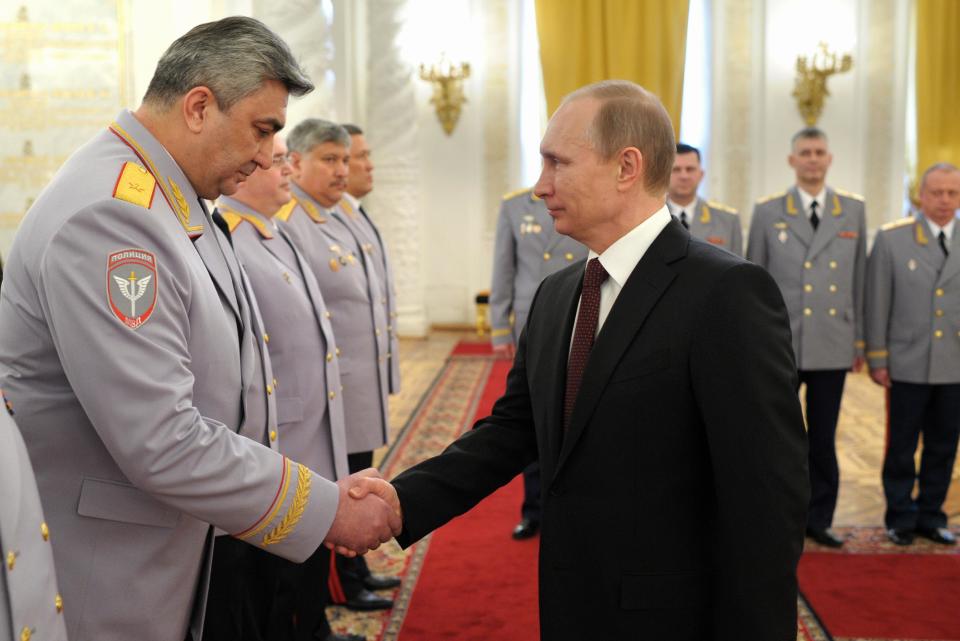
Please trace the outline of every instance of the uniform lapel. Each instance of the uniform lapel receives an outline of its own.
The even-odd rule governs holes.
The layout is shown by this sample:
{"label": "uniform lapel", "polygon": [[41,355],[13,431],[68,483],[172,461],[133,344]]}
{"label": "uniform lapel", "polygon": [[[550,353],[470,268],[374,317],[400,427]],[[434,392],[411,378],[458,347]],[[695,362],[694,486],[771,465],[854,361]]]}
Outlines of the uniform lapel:
{"label": "uniform lapel", "polygon": [[[954,229],[952,238],[949,245],[950,252],[944,264],[939,276],[937,285],[941,286],[949,280],[960,273],[960,233],[957,232],[960,230],[960,224],[954,222]],[[936,244],[936,249],[941,252],[938,241],[931,240],[931,244]]]}
{"label": "uniform lapel", "polygon": [[211,219],[207,224],[208,228],[206,232],[194,241],[194,245],[220,294],[228,303],[236,318],[238,325],[243,324],[243,318],[237,297],[235,285],[218,237],[212,227],[213,223]]}
{"label": "uniform lapel", "polygon": [[828,246],[831,241],[836,238],[843,221],[844,214],[838,197],[832,189],[827,188],[825,195],[825,201],[822,214],[818,227],[813,236],[812,243],[808,251],[807,257],[811,259]]}
{"label": "uniform lapel", "polygon": [[913,230],[914,234],[914,241],[917,245],[918,254],[926,265],[935,273],[940,273],[938,280],[942,277],[942,273],[945,269],[942,253],[936,240],[932,238],[929,227],[923,214],[917,214],[915,221]]}
{"label": "uniform lapel", "polygon": [[686,255],[689,238],[678,221],[671,221],[656,239],[640,261],[620,292],[596,340],[585,369],[582,384],[574,408],[569,430],[564,437],[556,472],[562,468],[589,421],[603,393],[610,376],[657,302],[675,278],[675,271],[668,265]]}
{"label": "uniform lapel", "polygon": [[807,216],[802,210],[802,204],[797,187],[792,187],[787,193],[784,199],[784,207],[782,215],[792,232],[804,246],[809,248],[813,240],[814,235],[814,231]]}

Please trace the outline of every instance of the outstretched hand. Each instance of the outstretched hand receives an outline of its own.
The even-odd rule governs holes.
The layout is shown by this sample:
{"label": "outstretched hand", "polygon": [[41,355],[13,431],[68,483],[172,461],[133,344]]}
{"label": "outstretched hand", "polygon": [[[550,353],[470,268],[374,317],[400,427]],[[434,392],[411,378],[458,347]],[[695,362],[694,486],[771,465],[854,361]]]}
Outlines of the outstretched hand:
{"label": "outstretched hand", "polygon": [[401,532],[402,524],[397,496],[391,485],[380,477],[379,473],[372,467],[344,478],[337,482],[340,492],[340,499],[334,521],[324,542],[326,546],[346,556],[356,556],[378,548],[380,544],[389,540]]}

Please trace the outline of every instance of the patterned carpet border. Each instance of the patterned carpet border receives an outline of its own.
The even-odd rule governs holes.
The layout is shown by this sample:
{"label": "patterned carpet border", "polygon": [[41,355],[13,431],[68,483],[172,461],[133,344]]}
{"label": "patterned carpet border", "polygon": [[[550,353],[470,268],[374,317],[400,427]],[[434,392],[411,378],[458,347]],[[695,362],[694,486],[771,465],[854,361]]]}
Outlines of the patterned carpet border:
{"label": "patterned carpet border", "polygon": [[805,551],[814,551],[819,553],[844,554],[861,554],[960,555],[960,546],[949,546],[938,544],[918,536],[911,546],[898,546],[889,541],[883,527],[834,527],[833,531],[847,541],[842,548],[831,548],[817,544],[807,538]]}
{"label": "patterned carpet border", "polygon": [[[412,466],[438,453],[458,436],[470,427],[492,366],[491,356],[457,355],[448,359],[410,418],[385,456],[381,468],[384,477],[389,479]],[[391,610],[371,613],[354,612],[341,607],[330,607],[327,611],[331,626],[335,632],[361,634],[372,640],[383,641],[396,641],[408,609],[430,542],[429,535],[404,552],[393,540],[366,555],[367,561],[375,572],[399,576],[403,579],[400,587],[393,592],[394,606]]]}

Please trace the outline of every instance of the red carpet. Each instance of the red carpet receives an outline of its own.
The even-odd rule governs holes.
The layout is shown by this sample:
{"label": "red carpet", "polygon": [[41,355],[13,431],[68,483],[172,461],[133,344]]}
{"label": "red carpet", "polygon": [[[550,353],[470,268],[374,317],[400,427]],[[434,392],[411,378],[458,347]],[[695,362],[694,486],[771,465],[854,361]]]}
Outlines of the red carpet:
{"label": "red carpet", "polygon": [[[519,509],[522,499],[522,479],[518,478],[471,510],[434,533],[399,636],[399,641],[430,641],[445,640],[468,641],[535,641],[539,639],[537,581],[537,561],[539,538],[518,542],[510,539],[510,530],[519,518]],[[503,393],[511,362],[499,359],[494,363],[476,411],[477,419],[488,415],[495,400]],[[490,354],[489,344],[461,342],[453,353],[459,355]]]}
{"label": "red carpet", "polygon": [[955,549],[921,547],[910,553],[882,545],[870,529],[863,528],[857,539],[850,541],[842,552],[809,551],[803,555],[799,568],[800,589],[824,626],[834,638],[960,641],[960,556]]}

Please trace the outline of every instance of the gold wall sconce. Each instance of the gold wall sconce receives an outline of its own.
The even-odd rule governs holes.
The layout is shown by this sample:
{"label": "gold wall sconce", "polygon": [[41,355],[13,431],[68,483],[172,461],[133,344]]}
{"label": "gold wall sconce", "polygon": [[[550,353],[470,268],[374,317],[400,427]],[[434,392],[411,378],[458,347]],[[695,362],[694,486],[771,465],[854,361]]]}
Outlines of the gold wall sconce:
{"label": "gold wall sconce", "polygon": [[825,98],[830,95],[826,85],[827,79],[833,75],[847,72],[852,68],[853,62],[851,54],[844,54],[839,60],[837,54],[829,51],[828,46],[825,42],[820,42],[815,53],[810,57],[802,55],[797,56],[795,86],[792,96],[796,98],[799,112],[808,126],[814,126],[822,114]]}
{"label": "gold wall sconce", "polygon": [[470,76],[470,63],[462,63],[455,65],[443,54],[439,63],[429,66],[420,64],[420,78],[431,83],[433,87],[433,95],[430,102],[434,105],[438,119],[443,129],[448,136],[452,134],[460,116],[462,105],[467,102],[463,89],[463,81]]}

